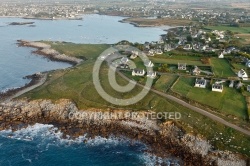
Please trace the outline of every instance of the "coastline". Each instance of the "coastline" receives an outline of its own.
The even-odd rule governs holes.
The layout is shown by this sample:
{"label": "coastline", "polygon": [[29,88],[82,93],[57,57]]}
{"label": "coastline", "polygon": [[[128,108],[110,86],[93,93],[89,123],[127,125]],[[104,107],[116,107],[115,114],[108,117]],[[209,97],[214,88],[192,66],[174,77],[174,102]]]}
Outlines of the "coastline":
{"label": "coastline", "polygon": [[[69,135],[73,138],[86,134],[90,137],[100,136],[107,137],[110,135],[114,135],[118,137],[123,137],[125,136],[132,140],[138,140],[146,144],[149,148],[148,152],[163,158],[174,156],[180,158],[184,163],[184,165],[194,165],[198,163],[206,163],[204,165],[221,165],[217,163],[234,163],[234,166],[245,165],[241,163],[249,162],[248,160],[239,156],[228,152],[216,151],[206,148],[207,156],[203,156],[202,149],[199,145],[204,144],[208,147],[210,147],[209,143],[203,139],[186,134],[172,122],[156,124],[159,122],[143,119],[133,119],[124,117],[105,120],[91,119],[90,115],[98,111],[102,112],[105,111],[110,114],[116,111],[126,113],[132,112],[125,110],[105,110],[91,109],[87,111],[78,110],[75,104],[67,100],[56,101],[55,104],[48,100],[31,101],[21,100],[11,101],[13,98],[18,97],[18,94],[29,91],[32,85],[17,90],[15,95],[10,98],[0,105],[0,130],[11,129],[16,130],[20,128],[20,126],[25,127],[28,125],[33,125],[36,123],[51,124],[60,129],[65,135]],[[43,52],[42,50],[51,49],[51,46],[40,42],[34,42],[19,40],[19,46],[38,48],[34,52],[56,61],[70,62],[74,65],[81,63],[82,59],[77,63],[74,61],[67,61],[63,58],[55,58],[54,56],[59,54],[48,54],[48,52]],[[72,111],[76,114],[84,112],[85,116],[83,119],[75,119],[69,118]],[[34,82],[35,88],[43,84],[47,80],[41,81],[41,78],[40,81]],[[141,112],[140,113],[145,114],[148,112]],[[35,78],[29,77],[33,80]],[[54,53],[55,50],[51,52]]]}
{"label": "coastline", "polygon": [[[150,153],[162,158],[171,158],[171,157],[180,159],[180,165],[196,165],[201,162],[203,166],[210,165],[220,165],[229,163],[235,166],[245,165],[247,164],[247,160],[241,156],[232,154],[232,153],[213,150],[209,142],[201,138],[186,134],[172,122],[160,123],[155,120],[145,118],[152,112],[133,112],[139,114],[136,116],[126,116],[134,113],[129,110],[103,110],[97,109],[79,110],[73,102],[65,99],[60,100],[55,102],[48,100],[38,100],[34,101],[20,100],[13,101],[0,105],[0,130],[12,129],[14,131],[24,127],[38,123],[47,124],[51,124],[58,128],[65,136],[68,135],[74,138],[87,134],[87,138],[93,138],[99,136],[107,138],[108,136],[113,135],[119,138],[125,136],[129,139],[139,141],[147,145],[148,149],[146,152]],[[106,115],[111,115],[104,118],[99,118],[100,113],[106,113]]]}
{"label": "coastline", "polygon": [[[18,40],[17,42],[18,46],[23,47],[30,47],[38,49],[32,52],[32,53],[44,56],[48,58],[53,61],[64,62],[69,63],[75,66],[81,63],[84,60],[78,58],[70,57],[64,54],[61,54],[55,50],[51,49],[51,46],[44,43],[39,42],[35,42],[22,40]],[[41,73],[36,73],[32,75],[24,77],[27,79],[31,79],[31,81],[22,87],[10,89],[5,92],[0,93],[0,103],[6,102],[10,102],[13,99],[20,96],[25,93],[30,91],[40,86],[45,83],[47,78],[48,72],[45,72]]]}
{"label": "coastline", "polygon": [[52,47],[48,44],[47,44],[40,42],[36,42],[23,40],[19,40],[17,41],[18,46],[23,47],[30,47],[38,49],[32,52],[32,53],[44,56],[48,58],[53,61],[65,62],[75,65],[79,64],[84,60],[73,57],[68,56],[64,54],[61,54],[57,51],[51,48]]}
{"label": "coastline", "polygon": [[46,82],[47,78],[47,72],[43,72],[45,73],[38,73],[28,76],[24,77],[27,79],[31,79],[31,81],[27,84],[21,87],[7,90],[6,92],[0,93],[0,103],[3,102],[1,103],[9,102],[13,99],[20,96],[25,93],[30,91],[40,86]]}

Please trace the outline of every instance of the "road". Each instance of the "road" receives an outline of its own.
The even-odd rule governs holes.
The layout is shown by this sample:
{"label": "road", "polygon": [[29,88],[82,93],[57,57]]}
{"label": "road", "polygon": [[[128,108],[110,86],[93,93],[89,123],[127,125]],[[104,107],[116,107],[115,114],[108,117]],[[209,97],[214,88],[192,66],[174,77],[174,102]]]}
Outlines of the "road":
{"label": "road", "polygon": [[47,73],[43,74],[43,75],[41,79],[39,79],[39,82],[33,85],[23,89],[24,90],[21,90],[15,94],[11,96],[4,100],[6,101],[3,102],[7,103],[11,101],[11,100],[20,96],[23,94],[28,92],[44,84],[47,78]]}
{"label": "road", "polygon": [[[250,131],[242,128],[234,124],[227,121],[222,118],[211,113],[206,111],[206,110],[196,107],[180,99],[173,96],[167,94],[154,89],[146,87],[144,85],[137,83],[135,83],[137,85],[143,88],[149,89],[149,91],[150,91],[161,96],[177,103],[198,113],[199,113],[207,117],[224,125],[234,129],[249,136],[250,136]],[[111,65],[111,62],[115,59],[117,59],[123,57],[118,54],[114,54],[105,60],[108,64],[109,65]],[[115,71],[123,78],[128,81],[132,81],[127,77],[118,70]],[[131,82],[133,83],[135,82]]]}
{"label": "road", "polygon": [[[154,89],[150,88],[150,91],[161,96],[177,103],[183,106],[201,114],[211,119],[227,126],[243,133],[249,136],[250,136],[250,131],[242,128],[223,119],[211,113],[206,111],[206,110],[196,107],[180,99],[173,96],[167,94]],[[130,81],[131,80],[121,73],[122,72],[117,71],[117,72],[120,76],[128,81]],[[144,85],[137,83],[135,84],[139,86],[145,89]]]}

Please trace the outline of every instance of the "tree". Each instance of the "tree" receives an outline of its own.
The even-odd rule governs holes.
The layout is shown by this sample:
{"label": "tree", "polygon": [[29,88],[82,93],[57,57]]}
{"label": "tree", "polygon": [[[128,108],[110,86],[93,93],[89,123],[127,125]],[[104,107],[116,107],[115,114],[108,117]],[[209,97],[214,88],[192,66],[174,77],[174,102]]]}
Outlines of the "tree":
{"label": "tree", "polygon": [[190,34],[189,36],[188,34],[187,39],[188,42],[192,42],[193,40],[192,36]]}
{"label": "tree", "polygon": [[244,86],[241,86],[240,91],[242,94],[245,90]]}
{"label": "tree", "polygon": [[168,66],[168,64],[162,64],[158,67],[158,71],[163,72],[168,72],[169,71]]}

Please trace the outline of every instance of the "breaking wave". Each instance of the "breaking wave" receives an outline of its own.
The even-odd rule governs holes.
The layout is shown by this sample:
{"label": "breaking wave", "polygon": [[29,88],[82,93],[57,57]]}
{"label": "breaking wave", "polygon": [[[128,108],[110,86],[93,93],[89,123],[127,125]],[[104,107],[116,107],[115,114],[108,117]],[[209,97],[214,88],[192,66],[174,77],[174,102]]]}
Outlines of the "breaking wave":
{"label": "breaking wave", "polygon": [[[136,141],[132,141],[126,138],[119,138],[112,136],[108,138],[96,137],[93,139],[88,139],[86,135],[73,139],[68,136],[63,139],[63,133],[58,130],[57,128],[52,125],[36,124],[13,132],[9,130],[0,131],[0,165],[13,164],[20,162],[24,165],[50,165],[45,162],[51,162],[52,159],[46,161],[46,159],[54,155],[53,161],[56,165],[62,163],[62,156],[64,156],[63,161],[71,164],[68,165],[107,165],[111,163],[115,165],[144,165],[149,166],[175,164],[174,160],[160,158],[144,152],[148,148],[143,144]],[[6,158],[11,156],[2,152],[11,148],[10,152],[12,156],[8,161]]]}

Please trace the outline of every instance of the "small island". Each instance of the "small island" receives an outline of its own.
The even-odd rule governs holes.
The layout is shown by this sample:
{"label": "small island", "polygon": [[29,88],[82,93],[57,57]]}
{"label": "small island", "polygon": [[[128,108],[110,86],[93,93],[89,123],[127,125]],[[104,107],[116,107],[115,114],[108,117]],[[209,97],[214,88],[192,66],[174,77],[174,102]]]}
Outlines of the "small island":
{"label": "small island", "polygon": [[11,22],[13,23],[9,23],[9,25],[31,25],[35,23],[36,22]]}

